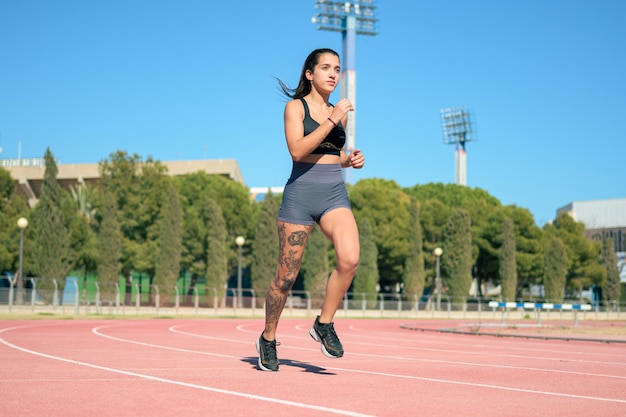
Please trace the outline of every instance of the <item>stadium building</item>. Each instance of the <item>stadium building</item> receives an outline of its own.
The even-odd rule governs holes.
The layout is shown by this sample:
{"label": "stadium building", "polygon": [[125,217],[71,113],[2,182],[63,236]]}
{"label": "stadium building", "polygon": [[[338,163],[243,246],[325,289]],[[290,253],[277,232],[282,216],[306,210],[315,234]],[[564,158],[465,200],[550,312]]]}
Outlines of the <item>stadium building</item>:
{"label": "stadium building", "polygon": [[602,241],[605,237],[609,237],[613,239],[619,262],[619,266],[621,273],[621,281],[626,283],[626,198],[622,199],[617,199],[586,201],[576,201],[557,209],[557,215],[564,212],[573,217],[578,222],[585,224],[585,234],[588,239],[596,241]]}
{"label": "stadium building", "polygon": [[[0,159],[0,167],[9,171],[17,190],[28,198],[30,207],[34,207],[39,199],[45,171],[45,164],[43,158],[22,158],[18,159]],[[245,184],[241,171],[236,160],[232,159],[224,159],[222,160],[197,160],[160,162],[167,168],[167,174],[171,176],[178,176],[201,171],[210,174],[222,175],[232,180]],[[57,180],[62,187],[68,190],[73,187],[75,188],[82,184],[92,184],[100,181],[99,164],[57,164],[58,171]]]}

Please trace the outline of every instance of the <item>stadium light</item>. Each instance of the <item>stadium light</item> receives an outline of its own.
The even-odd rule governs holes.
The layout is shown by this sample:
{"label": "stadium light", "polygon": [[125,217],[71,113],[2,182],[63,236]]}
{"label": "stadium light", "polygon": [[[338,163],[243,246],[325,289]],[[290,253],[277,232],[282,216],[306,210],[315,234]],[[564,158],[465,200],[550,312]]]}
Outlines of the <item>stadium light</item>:
{"label": "stadium light", "polygon": [[[342,33],[343,42],[341,86],[341,98],[346,98],[356,107],[356,81],[355,58],[355,41],[356,35],[363,35],[374,36],[378,34],[377,28],[376,5],[376,0],[353,0],[349,1],[315,0],[315,6],[317,13],[312,19],[318,30],[334,31]],[[347,128],[345,150],[356,149],[356,111],[349,115]],[[351,182],[349,177],[351,171],[345,170],[346,181]]]}
{"label": "stadium light", "polygon": [[465,186],[467,181],[466,176],[466,143],[470,141],[475,140],[473,126],[473,115],[463,107],[456,107],[440,110],[443,130],[445,144],[455,144],[455,183],[461,185]]}

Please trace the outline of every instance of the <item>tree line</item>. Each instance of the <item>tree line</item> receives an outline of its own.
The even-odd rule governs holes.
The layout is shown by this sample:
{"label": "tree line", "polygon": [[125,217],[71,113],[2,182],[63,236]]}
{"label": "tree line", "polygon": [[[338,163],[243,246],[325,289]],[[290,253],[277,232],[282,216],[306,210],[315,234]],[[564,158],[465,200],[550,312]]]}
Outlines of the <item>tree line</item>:
{"label": "tree line", "polygon": [[[31,209],[23,196],[16,192],[9,172],[0,168],[0,271],[16,272],[19,260],[19,231],[16,224],[18,218],[26,217],[31,224],[25,231],[23,276],[56,278],[61,286],[71,271],[96,272],[100,292],[113,292],[121,286],[129,304],[133,272],[142,272],[165,293],[174,287],[183,273],[191,275],[185,291],[191,295],[199,282],[223,292],[237,265],[236,236],[244,236],[243,263],[251,288],[262,294],[274,275],[278,253],[276,219],[281,195],[266,194],[264,201],[252,201],[246,186],[221,176],[199,172],[173,177],[159,161],[118,150],[99,163],[101,179],[97,184],[77,186],[66,192],[57,181],[57,165],[49,148],[44,156],[45,172],[38,205]],[[405,299],[412,300],[434,290],[437,267],[436,247],[441,249],[439,274],[447,297],[466,299],[473,285],[478,298],[485,283],[501,287],[501,300],[510,301],[522,299],[533,284],[543,286],[546,300],[556,302],[593,285],[601,287],[604,301],[619,301],[622,292],[613,241],[607,239],[602,242],[588,241],[584,235],[584,225],[562,213],[552,222],[539,228],[529,210],[513,205],[505,206],[484,190],[451,184],[431,183],[402,188],[392,180],[369,178],[348,186],[350,200],[360,230],[361,262],[350,291],[375,297],[377,293],[401,293]],[[333,249],[317,227],[309,240],[296,287],[309,291],[322,291],[335,261]]]}

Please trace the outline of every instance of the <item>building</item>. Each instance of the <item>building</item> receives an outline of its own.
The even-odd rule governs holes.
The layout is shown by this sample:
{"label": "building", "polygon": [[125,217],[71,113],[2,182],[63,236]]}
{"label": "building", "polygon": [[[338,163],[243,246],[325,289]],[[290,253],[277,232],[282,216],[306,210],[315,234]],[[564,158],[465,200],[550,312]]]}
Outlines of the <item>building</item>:
{"label": "building", "polygon": [[626,283],[626,198],[622,199],[616,199],[573,202],[567,205],[557,209],[557,215],[564,212],[569,214],[577,221],[585,224],[585,234],[588,239],[597,241],[601,241],[606,237],[613,238],[615,248],[619,261],[619,266],[621,273],[621,281]]}
{"label": "building", "polygon": [[[43,158],[21,158],[19,159],[6,159],[0,160],[0,167],[9,171],[18,191],[26,196],[32,208],[39,199],[45,171],[45,165]],[[167,173],[172,176],[183,175],[201,171],[210,174],[222,175],[245,185],[243,177],[236,160],[232,159],[223,160],[198,160],[161,162],[167,169]],[[99,164],[57,164],[58,171],[57,180],[62,187],[68,190],[81,184],[92,184],[100,181]]]}

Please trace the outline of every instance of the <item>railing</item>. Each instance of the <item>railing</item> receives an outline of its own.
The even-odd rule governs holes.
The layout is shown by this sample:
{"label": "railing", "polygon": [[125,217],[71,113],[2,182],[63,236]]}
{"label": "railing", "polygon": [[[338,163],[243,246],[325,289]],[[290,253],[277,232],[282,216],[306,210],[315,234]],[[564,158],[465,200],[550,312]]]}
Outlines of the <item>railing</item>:
{"label": "railing", "polygon": [[[15,280],[0,276],[0,311],[31,313],[118,315],[186,315],[263,316],[265,296],[252,289],[242,289],[242,299],[238,300],[236,288],[223,289],[194,287],[190,293],[185,293],[180,287],[164,288],[153,284],[142,288],[138,283],[130,287],[130,294],[126,294],[126,289],[117,284],[106,291],[97,282],[83,285],[76,279],[61,280],[40,278],[25,278],[19,290]],[[622,319],[620,303],[610,302],[606,306],[583,304],[584,308],[568,308],[582,304],[574,302],[560,304],[515,302],[507,303],[484,299],[454,299],[443,296],[439,310],[436,301],[431,297],[407,299],[400,294],[366,293],[347,293],[337,313],[346,316],[418,318],[493,319],[536,319],[539,324],[542,317],[563,320],[573,320],[576,324],[581,314],[583,319]],[[324,292],[291,291],[287,299],[283,314],[292,316],[315,315],[323,304]]]}

